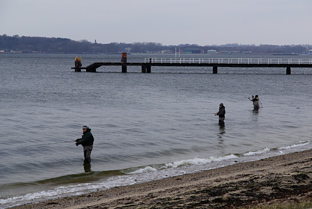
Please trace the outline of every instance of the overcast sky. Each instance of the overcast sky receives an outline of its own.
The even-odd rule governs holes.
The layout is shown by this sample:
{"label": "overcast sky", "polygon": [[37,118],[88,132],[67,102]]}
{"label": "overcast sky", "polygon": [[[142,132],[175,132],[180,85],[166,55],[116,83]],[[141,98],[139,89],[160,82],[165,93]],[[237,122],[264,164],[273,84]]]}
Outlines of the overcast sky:
{"label": "overcast sky", "polygon": [[75,40],[87,40],[91,42],[97,41],[99,43],[122,42],[126,43],[141,42],[156,42],[166,45],[179,44],[219,45],[228,43],[251,44],[276,44],[280,45],[301,44],[312,44],[312,0],[23,0],[0,0],[0,35],[11,35],[69,38]]}

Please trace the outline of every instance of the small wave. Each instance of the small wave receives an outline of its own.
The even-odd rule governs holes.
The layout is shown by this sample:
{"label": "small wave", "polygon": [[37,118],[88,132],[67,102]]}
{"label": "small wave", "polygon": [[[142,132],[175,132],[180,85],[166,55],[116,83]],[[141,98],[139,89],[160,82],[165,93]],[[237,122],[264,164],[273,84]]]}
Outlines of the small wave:
{"label": "small wave", "polygon": [[157,169],[150,166],[148,166],[143,168],[142,168],[138,170],[128,173],[131,174],[138,174],[145,173],[156,172],[157,170]]}
{"label": "small wave", "polygon": [[[34,201],[38,200],[54,198],[61,196],[65,196],[76,195],[83,193],[87,191],[94,191],[98,189],[104,189],[108,186],[103,182],[98,183],[99,180],[106,180],[112,177],[117,176],[122,176],[126,174],[119,170],[112,170],[110,171],[95,172],[75,174],[63,176],[42,180],[26,183],[15,183],[11,184],[3,185],[5,189],[14,189],[27,190],[27,188],[31,187],[39,189],[40,191],[28,193],[24,195],[17,196],[6,198],[0,199],[0,206],[5,205],[9,207],[26,203],[30,201]],[[54,189],[43,190],[43,187],[49,187]]]}
{"label": "small wave", "polygon": [[242,155],[245,156],[251,156],[258,155],[266,153],[270,151],[270,149],[266,147],[267,148],[260,149],[256,151],[251,151],[244,154]]}
{"label": "small wave", "polygon": [[61,186],[54,189],[31,193],[25,195],[17,196],[9,198],[4,199],[0,199],[0,205],[5,205],[5,204],[10,207],[20,205],[24,203],[26,203],[30,201],[46,199],[53,198],[64,195],[64,194],[68,195],[73,194],[77,195],[81,193],[78,192],[86,191],[87,189],[91,190],[93,186],[91,185],[93,184],[77,184],[79,185]]}
{"label": "small wave", "polygon": [[302,143],[291,145],[278,148],[278,150],[286,150],[300,147],[309,145],[312,143],[308,142],[302,142]]}
{"label": "small wave", "polygon": [[174,168],[191,165],[200,165],[209,163],[213,162],[217,162],[225,160],[233,159],[238,157],[233,154],[229,154],[231,155],[228,155],[220,157],[212,157],[205,159],[207,158],[196,158],[187,160],[183,160],[171,163],[167,163],[164,168]]}

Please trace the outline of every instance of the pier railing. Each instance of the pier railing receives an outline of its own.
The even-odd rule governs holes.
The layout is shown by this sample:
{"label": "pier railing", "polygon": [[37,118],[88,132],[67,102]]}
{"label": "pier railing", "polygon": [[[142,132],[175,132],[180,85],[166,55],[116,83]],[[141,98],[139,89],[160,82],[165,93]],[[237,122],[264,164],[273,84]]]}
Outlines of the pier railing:
{"label": "pier railing", "polygon": [[279,64],[283,65],[287,64],[290,65],[294,64],[299,65],[312,65],[312,59],[290,58],[145,58],[144,61],[146,63],[166,63],[171,64],[175,63],[186,64],[201,64],[205,63],[210,64],[238,64],[262,65],[266,64],[270,65],[275,64],[279,65]]}

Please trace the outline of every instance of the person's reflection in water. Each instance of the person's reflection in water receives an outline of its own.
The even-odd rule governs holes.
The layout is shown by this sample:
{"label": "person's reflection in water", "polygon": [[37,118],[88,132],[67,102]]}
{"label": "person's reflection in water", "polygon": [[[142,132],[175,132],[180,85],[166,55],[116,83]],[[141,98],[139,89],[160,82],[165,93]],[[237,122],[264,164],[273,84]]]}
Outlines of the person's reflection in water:
{"label": "person's reflection in water", "polygon": [[253,110],[252,111],[252,121],[254,122],[258,122],[259,110],[260,109],[255,109]]}
{"label": "person's reflection in water", "polygon": [[254,115],[257,115],[259,113],[259,109],[253,109],[253,111],[252,111]]}
{"label": "person's reflection in water", "polygon": [[89,161],[85,160],[84,161],[83,165],[84,167],[84,171],[87,172],[91,172],[91,163]]}
{"label": "person's reflection in water", "polygon": [[225,131],[225,127],[223,123],[223,126],[220,125],[219,133],[216,135],[218,136],[220,140],[219,144],[223,144],[223,140],[224,142],[223,137],[223,136],[226,132]]}

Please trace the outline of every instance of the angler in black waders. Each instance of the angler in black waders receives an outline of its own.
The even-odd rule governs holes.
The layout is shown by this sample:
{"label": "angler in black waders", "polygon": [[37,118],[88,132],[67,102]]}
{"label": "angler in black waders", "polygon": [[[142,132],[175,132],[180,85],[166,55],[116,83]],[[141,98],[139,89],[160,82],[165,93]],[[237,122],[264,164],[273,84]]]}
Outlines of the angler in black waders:
{"label": "angler in black waders", "polygon": [[94,138],[91,132],[91,129],[87,126],[83,126],[82,131],[83,129],[83,133],[82,138],[80,138],[75,141],[77,147],[80,143],[83,147],[84,155],[84,163],[86,163],[90,164],[91,162],[91,154],[93,147]]}
{"label": "angler in black waders", "polygon": [[216,114],[215,112],[215,115],[219,115],[219,125],[222,127],[224,127],[225,124],[224,123],[226,110],[225,112],[225,107],[222,102],[219,106],[219,110]]}

